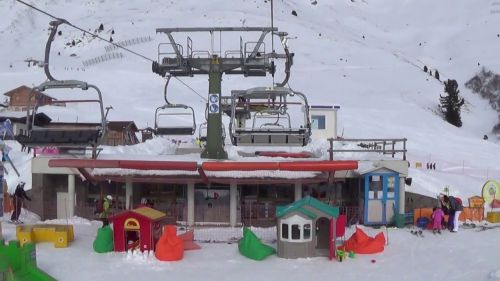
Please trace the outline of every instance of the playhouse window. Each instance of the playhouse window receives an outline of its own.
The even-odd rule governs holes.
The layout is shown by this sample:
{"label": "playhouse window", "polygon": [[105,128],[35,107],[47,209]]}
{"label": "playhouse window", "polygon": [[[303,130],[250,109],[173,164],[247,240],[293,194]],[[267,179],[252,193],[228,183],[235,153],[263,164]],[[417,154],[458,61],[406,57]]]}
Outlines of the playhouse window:
{"label": "playhouse window", "polygon": [[288,226],[289,228],[288,224],[282,224],[281,230],[282,236],[282,238],[287,240],[288,238]]}
{"label": "playhouse window", "polygon": [[300,226],[296,224],[292,225],[291,233],[292,235],[292,240],[299,240],[301,238],[300,231],[301,233],[300,228]]}
{"label": "playhouse window", "polygon": [[281,240],[291,242],[306,242],[312,240],[311,229],[312,224],[310,220],[307,220],[299,216],[293,216],[281,222]]}
{"label": "playhouse window", "polygon": [[311,237],[311,224],[306,224],[303,226],[304,240],[310,239]]}

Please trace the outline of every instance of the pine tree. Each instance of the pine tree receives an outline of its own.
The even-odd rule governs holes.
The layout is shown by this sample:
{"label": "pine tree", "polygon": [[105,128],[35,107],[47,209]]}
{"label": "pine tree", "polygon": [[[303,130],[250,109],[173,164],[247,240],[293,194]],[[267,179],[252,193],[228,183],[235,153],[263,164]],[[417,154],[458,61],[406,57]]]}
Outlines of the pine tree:
{"label": "pine tree", "polygon": [[435,71],[434,75],[437,80],[440,80],[440,78],[438,70],[435,70]]}
{"label": "pine tree", "polygon": [[98,29],[99,31],[103,31],[104,29],[104,27],[102,23],[101,23]]}
{"label": "pine tree", "polygon": [[458,84],[456,80],[452,80],[448,79],[449,80],[444,82],[445,86],[445,93],[447,93],[447,96],[440,96],[440,103],[441,111],[444,113],[446,121],[453,125],[457,127],[461,127],[462,123],[460,115],[460,110],[464,103],[464,99],[459,96]]}
{"label": "pine tree", "polygon": [[425,65],[423,69],[424,72],[428,72],[428,67]]}

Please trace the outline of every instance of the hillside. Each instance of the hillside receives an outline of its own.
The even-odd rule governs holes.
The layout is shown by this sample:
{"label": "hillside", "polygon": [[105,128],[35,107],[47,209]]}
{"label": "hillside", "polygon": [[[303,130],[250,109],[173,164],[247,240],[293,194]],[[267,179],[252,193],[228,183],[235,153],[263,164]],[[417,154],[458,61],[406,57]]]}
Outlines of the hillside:
{"label": "hillside", "polygon": [[[295,55],[289,86],[306,94],[311,104],[340,104],[339,133],[346,138],[407,138],[413,183],[408,190],[433,196],[449,184],[453,193],[463,196],[476,195],[487,178],[500,179],[500,142],[493,135],[487,142],[482,139],[498,121],[498,115],[488,102],[463,85],[484,66],[496,73],[500,73],[500,63],[498,59],[500,15],[497,1],[442,0],[438,2],[427,0],[397,1],[380,0],[332,1],[319,0],[315,6],[308,0],[279,0],[274,3],[275,26],[290,34],[289,46]],[[259,0],[163,1],[155,0],[133,1],[106,1],[48,0],[35,5],[86,30],[95,31],[102,22],[104,29],[100,35],[118,42],[129,42],[127,47],[151,59],[157,58],[157,43],[166,42],[166,36],[154,33],[157,27],[231,26],[269,26],[269,1]],[[152,73],[149,61],[122,50],[106,50],[107,44],[68,26],[63,26],[53,45],[50,69],[56,78],[84,80],[96,85],[103,91],[105,106],[113,105],[110,120],[133,120],[141,127],[151,126],[154,121],[154,109],[163,104],[164,79]],[[0,62],[0,91],[5,92],[22,84],[30,86],[42,83],[45,79],[42,68],[29,66],[25,59],[42,60],[50,18],[12,0],[0,1],[0,10],[4,16],[0,22],[0,40],[4,42]],[[425,64],[432,70],[438,69],[442,80],[457,79],[462,96],[467,100],[462,112],[463,128],[457,128],[443,121],[438,112],[439,95],[443,93],[444,85],[422,70]],[[171,86],[172,100],[192,105],[198,113],[197,120],[203,120],[204,101],[178,81],[173,81]],[[240,76],[223,76],[223,95],[229,94],[230,90],[271,85],[271,78],[244,78]],[[203,96],[207,93],[208,84],[206,76],[181,79]],[[437,171],[414,169],[416,162],[437,162]],[[210,38],[201,37],[194,41],[197,50],[210,50]],[[239,41],[237,37],[232,41],[224,39],[224,48],[238,48]],[[114,52],[116,58],[89,64],[95,58],[104,58]],[[283,74],[279,71],[276,80],[283,79]],[[258,38],[255,34],[246,39],[250,41]],[[185,43],[185,35],[176,38]],[[76,46],[65,45],[74,41]]]}

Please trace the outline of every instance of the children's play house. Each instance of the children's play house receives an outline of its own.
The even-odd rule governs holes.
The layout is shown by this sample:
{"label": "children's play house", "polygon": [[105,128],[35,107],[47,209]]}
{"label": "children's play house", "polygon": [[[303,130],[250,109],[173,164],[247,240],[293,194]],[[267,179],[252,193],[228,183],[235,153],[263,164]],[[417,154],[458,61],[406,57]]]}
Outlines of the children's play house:
{"label": "children's play house", "polygon": [[320,256],[333,256],[333,241],[335,241],[335,221],[339,214],[339,208],[331,206],[311,197],[308,196],[291,204],[281,207],[277,207],[276,213],[277,221],[277,256],[284,258],[302,258]]}
{"label": "children's play house", "polygon": [[114,236],[114,250],[118,252],[138,249],[142,251],[154,250],[156,244],[162,234],[163,225],[167,224],[168,218],[165,213],[156,210],[148,207],[141,207],[136,209],[120,213],[109,219],[113,222]]}

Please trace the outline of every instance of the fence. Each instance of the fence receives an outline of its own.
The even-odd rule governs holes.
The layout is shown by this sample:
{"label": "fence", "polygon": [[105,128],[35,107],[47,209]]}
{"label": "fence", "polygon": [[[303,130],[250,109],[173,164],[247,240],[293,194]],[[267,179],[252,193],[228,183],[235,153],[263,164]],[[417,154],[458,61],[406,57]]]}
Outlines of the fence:
{"label": "fence", "polygon": [[274,226],[275,224],[276,212],[275,214],[276,208],[276,204],[272,202],[265,203],[261,202],[254,202],[244,203],[244,201],[241,205],[241,220],[244,225],[253,226],[262,226],[260,227]]}
{"label": "fence", "polygon": [[[330,145],[330,149],[328,151],[330,154],[330,159],[333,159],[333,152],[373,152],[382,154],[387,155],[391,155],[393,159],[397,153],[402,153],[402,159],[406,161],[406,152],[407,154],[406,144],[407,138],[399,139],[339,139],[329,138]],[[342,148],[334,149],[334,142],[347,143],[357,143],[357,148],[353,148],[352,145],[347,148]]]}
{"label": "fence", "polygon": [[139,44],[149,42],[153,40],[152,37],[148,36],[144,37],[139,37],[122,41],[116,42],[115,44],[117,45],[109,45],[105,47],[106,52],[110,52],[115,50],[119,48],[118,46],[125,47]]}
{"label": "fence", "polygon": [[100,63],[111,60],[117,59],[121,59],[125,56],[121,53],[109,53],[87,60],[83,61],[82,64],[86,67]]}

